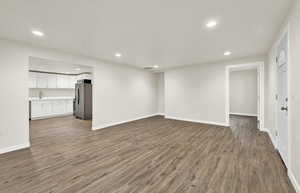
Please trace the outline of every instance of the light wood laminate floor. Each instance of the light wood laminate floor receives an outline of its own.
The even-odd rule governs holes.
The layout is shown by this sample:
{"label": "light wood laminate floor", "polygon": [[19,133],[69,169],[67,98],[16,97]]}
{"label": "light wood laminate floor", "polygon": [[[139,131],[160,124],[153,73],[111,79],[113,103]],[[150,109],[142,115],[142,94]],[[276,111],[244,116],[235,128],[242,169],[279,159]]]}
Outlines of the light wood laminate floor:
{"label": "light wood laminate floor", "polygon": [[267,134],[260,132],[256,129],[256,120],[252,118],[231,116],[231,128],[164,119],[158,116],[95,131],[89,130],[92,122],[73,119],[73,117],[56,118],[30,122],[32,148],[0,155],[0,193],[55,193],[59,192],[70,193],[179,193],[295,193],[289,181],[284,167]]}

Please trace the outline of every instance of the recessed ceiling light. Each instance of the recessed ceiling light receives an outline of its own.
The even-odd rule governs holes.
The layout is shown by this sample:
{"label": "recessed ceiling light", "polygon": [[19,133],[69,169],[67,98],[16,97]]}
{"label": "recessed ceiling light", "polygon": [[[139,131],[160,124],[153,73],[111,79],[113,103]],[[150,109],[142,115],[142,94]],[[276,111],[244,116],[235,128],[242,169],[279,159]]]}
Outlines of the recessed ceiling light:
{"label": "recessed ceiling light", "polygon": [[115,53],[115,57],[119,58],[123,56],[122,55],[121,53]]}
{"label": "recessed ceiling light", "polygon": [[226,51],[225,53],[224,51],[224,56],[228,56],[232,54],[231,53],[230,51]]}
{"label": "recessed ceiling light", "polygon": [[159,68],[159,66],[158,65],[154,65],[153,68]]}
{"label": "recessed ceiling light", "polygon": [[43,37],[44,35],[44,33],[40,31],[36,30],[32,30],[32,34],[39,37]]}
{"label": "recessed ceiling light", "polygon": [[76,71],[80,71],[82,69],[78,68],[75,68]]}
{"label": "recessed ceiling light", "polygon": [[207,28],[212,28],[216,26],[217,25],[217,21],[213,20],[212,20],[206,23],[206,25]]}

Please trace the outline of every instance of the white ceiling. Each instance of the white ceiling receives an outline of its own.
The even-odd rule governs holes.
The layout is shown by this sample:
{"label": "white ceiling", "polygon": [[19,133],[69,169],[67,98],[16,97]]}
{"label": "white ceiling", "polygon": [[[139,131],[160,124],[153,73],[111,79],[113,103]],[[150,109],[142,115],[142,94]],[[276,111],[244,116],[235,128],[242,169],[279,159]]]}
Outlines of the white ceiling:
{"label": "white ceiling", "polygon": [[93,72],[93,69],[90,67],[82,65],[75,64],[71,64],[60,61],[56,61],[45,59],[33,57],[30,57],[29,62],[29,70],[39,71],[50,72],[60,73],[71,74],[78,74],[86,72],[91,73]]}
{"label": "white ceiling", "polygon": [[[58,49],[72,53],[133,65],[140,67],[158,65],[163,68],[224,60],[262,55],[267,52],[287,12],[292,0],[146,0],[51,0],[47,1],[35,0],[0,0],[0,37],[24,41],[35,45]],[[215,29],[205,29],[205,23],[211,19],[216,19],[219,24]],[[32,29],[42,30],[47,35],[41,39],[30,34]],[[231,50],[232,55],[228,57],[223,56],[224,51]],[[118,59],[113,56],[117,52],[123,53],[123,57]]]}

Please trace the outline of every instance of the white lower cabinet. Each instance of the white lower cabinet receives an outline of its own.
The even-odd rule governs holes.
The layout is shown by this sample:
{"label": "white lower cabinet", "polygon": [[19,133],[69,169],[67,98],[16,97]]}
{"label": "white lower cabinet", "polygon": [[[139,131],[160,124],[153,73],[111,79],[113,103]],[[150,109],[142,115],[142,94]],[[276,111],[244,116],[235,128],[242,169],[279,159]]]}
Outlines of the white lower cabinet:
{"label": "white lower cabinet", "polygon": [[62,101],[53,101],[52,105],[53,107],[53,114],[62,114],[66,113],[66,104],[64,100],[60,100]]}
{"label": "white lower cabinet", "polygon": [[73,113],[73,100],[67,100],[66,103],[66,109],[67,113]]}
{"label": "white lower cabinet", "polygon": [[51,103],[44,101],[45,102],[41,102],[42,116],[50,116],[52,113],[52,107]]}
{"label": "white lower cabinet", "polygon": [[37,101],[32,101],[31,104],[31,116],[32,118],[39,117],[41,116],[43,111],[42,110],[42,103]]}
{"label": "white lower cabinet", "polygon": [[34,119],[46,117],[60,116],[61,115],[72,114],[73,112],[73,99],[56,99],[54,100],[33,100],[31,103],[31,118]]}

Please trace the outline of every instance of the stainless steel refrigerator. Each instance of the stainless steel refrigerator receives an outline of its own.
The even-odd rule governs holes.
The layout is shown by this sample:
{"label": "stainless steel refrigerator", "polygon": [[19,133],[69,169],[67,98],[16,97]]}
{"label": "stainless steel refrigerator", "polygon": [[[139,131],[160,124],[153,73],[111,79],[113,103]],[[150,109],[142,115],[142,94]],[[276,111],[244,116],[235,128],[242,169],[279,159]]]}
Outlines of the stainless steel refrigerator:
{"label": "stainless steel refrigerator", "polygon": [[75,117],[81,119],[87,120],[91,120],[92,118],[92,87],[91,80],[87,80],[86,79],[82,80],[78,80],[78,81],[75,86],[75,96],[74,113]]}

